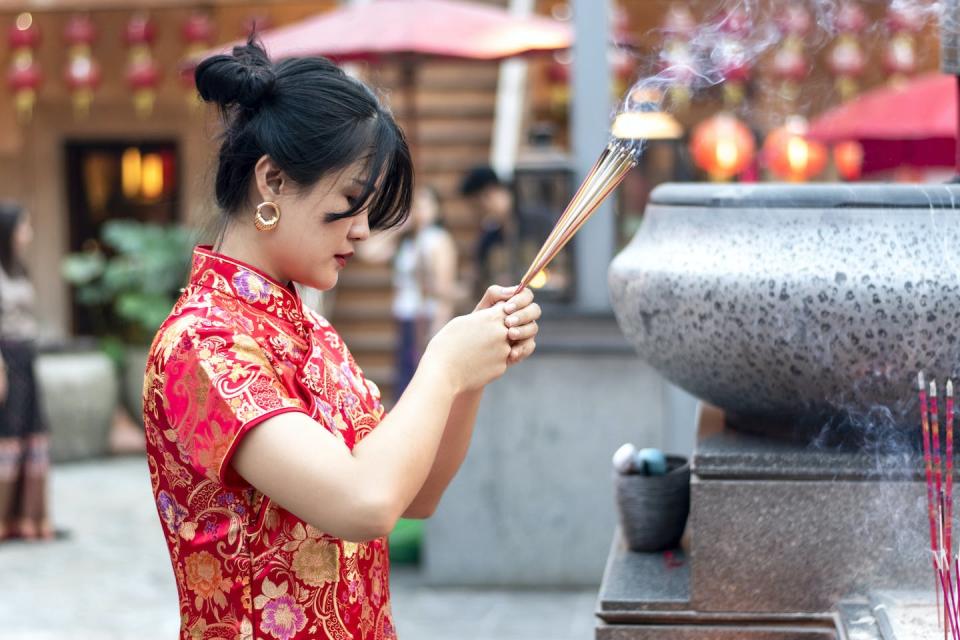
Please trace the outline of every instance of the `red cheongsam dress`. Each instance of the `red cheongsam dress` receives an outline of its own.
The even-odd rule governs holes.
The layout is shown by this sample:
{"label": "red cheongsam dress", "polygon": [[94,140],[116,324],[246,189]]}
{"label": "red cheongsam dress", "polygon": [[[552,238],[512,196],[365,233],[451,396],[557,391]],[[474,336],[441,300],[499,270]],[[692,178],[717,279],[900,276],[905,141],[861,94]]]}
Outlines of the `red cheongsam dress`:
{"label": "red cheongsam dress", "polygon": [[[354,543],[328,535],[289,513],[237,475],[229,461],[245,434],[267,419],[285,412],[304,412],[350,449],[380,423],[383,413],[378,388],[365,379],[337,332],[324,318],[304,308],[294,288],[276,282],[254,268],[200,246],[195,250],[189,284],[155,338],[148,360],[144,390],[144,414],[152,485],[178,588],[182,640],[395,639],[389,599],[387,540]],[[349,498],[317,495],[316,500]]]}

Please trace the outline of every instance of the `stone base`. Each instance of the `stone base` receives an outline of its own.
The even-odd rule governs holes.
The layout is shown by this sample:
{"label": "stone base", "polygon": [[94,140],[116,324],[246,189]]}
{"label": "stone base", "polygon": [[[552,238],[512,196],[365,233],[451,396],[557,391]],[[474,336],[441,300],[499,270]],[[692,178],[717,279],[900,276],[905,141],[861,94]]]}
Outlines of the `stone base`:
{"label": "stone base", "polygon": [[615,539],[600,592],[597,639],[694,638],[750,638],[765,639],[854,637],[840,636],[836,622],[840,605],[856,608],[855,603],[883,589],[932,590],[925,490],[920,461],[913,455],[879,457],[862,452],[823,451],[792,443],[754,437],[726,429],[720,412],[707,406],[700,411],[698,444],[694,454],[690,516],[687,535],[688,565],[674,566],[682,554],[638,554],[627,551],[619,537]]}

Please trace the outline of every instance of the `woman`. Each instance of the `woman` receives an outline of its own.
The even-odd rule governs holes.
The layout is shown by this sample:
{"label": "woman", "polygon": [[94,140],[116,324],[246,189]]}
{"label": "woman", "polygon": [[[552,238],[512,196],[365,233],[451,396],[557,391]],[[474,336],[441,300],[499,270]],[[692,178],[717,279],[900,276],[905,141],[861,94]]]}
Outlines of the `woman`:
{"label": "woman", "polygon": [[18,204],[0,202],[0,355],[0,480],[0,539],[19,537],[27,540],[52,539],[54,534],[47,509],[46,491],[49,466],[49,440],[34,374],[38,328],[34,313],[35,293],[24,266],[24,258],[34,236],[29,216]]}
{"label": "woman", "polygon": [[409,218],[403,225],[410,228],[400,240],[394,259],[394,292],[393,311],[398,330],[395,389],[398,396],[403,392],[412,377],[426,342],[434,335],[454,316],[454,308],[457,298],[457,249],[451,234],[442,226],[438,196],[434,188],[423,186],[414,191]]}
{"label": "woman", "polygon": [[400,517],[428,517],[465,456],[483,386],[532,353],[539,312],[530,292],[491,289],[472,314],[454,319],[432,339],[408,390],[386,417],[375,385],[365,380],[336,331],[323,318],[302,306],[292,282],[328,291],[355,250],[373,230],[401,223],[409,206],[413,167],[401,131],[369,90],[323,58],[288,59],[273,65],[259,46],[250,44],[200,63],[195,78],[202,98],[219,104],[226,122],[216,176],[216,197],[225,219],[217,248],[197,248],[189,284],[153,343],[144,384],[144,412],[153,489],[179,588],[182,638],[392,638],[386,536]]}

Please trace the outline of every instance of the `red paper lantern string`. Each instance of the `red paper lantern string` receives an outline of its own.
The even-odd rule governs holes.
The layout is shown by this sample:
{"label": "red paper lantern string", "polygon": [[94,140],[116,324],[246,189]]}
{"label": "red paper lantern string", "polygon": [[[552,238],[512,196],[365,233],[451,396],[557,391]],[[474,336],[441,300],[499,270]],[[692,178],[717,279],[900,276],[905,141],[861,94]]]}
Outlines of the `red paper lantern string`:
{"label": "red paper lantern string", "polygon": [[147,14],[134,14],[127,23],[124,36],[129,49],[128,60],[126,71],[126,81],[132,92],[134,106],[138,117],[147,118],[152,114],[157,90],[163,75],[153,57],[151,46],[156,36],[156,27]]}
{"label": "red paper lantern string", "polygon": [[14,96],[14,102],[18,120],[23,124],[31,120],[38,93],[43,81],[43,74],[40,66],[35,57],[35,51],[41,40],[41,32],[31,13],[25,12],[18,15],[8,31],[8,39],[11,51],[11,60],[7,75],[8,85]]}
{"label": "red paper lantern string", "polygon": [[852,0],[841,5],[836,15],[834,26],[838,34],[835,44],[828,53],[827,63],[831,71],[836,78],[835,85],[843,102],[850,99],[859,91],[858,80],[866,69],[866,57],[859,37],[867,24],[867,17],[860,5]]}
{"label": "red paper lantern string", "polygon": [[92,55],[92,46],[98,35],[94,22],[86,15],[75,15],[70,18],[64,28],[64,39],[68,45],[68,59],[63,78],[71,95],[75,117],[84,118],[89,115],[95,92],[99,86],[102,78],[100,66]]}

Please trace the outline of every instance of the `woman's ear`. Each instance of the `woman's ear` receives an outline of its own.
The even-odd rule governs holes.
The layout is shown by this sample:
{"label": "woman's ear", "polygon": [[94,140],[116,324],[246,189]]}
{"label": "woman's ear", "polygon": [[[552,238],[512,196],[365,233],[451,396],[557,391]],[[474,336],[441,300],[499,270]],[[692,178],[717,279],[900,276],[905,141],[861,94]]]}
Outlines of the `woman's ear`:
{"label": "woman's ear", "polygon": [[255,166],[255,172],[256,186],[262,201],[275,201],[284,191],[284,187],[289,183],[284,173],[274,161],[268,155],[264,155],[257,162]]}

